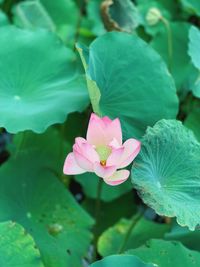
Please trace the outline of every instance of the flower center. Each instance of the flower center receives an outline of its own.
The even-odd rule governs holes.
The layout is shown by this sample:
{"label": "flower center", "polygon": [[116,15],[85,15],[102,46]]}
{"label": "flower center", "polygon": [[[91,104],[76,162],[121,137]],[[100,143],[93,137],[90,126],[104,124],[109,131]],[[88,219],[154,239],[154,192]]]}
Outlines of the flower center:
{"label": "flower center", "polygon": [[100,146],[96,147],[96,151],[98,154],[100,158],[100,163],[102,166],[106,166],[106,162],[112,151],[112,149],[110,147],[102,145],[103,146]]}
{"label": "flower center", "polygon": [[100,163],[102,166],[106,166],[106,160],[101,160]]}

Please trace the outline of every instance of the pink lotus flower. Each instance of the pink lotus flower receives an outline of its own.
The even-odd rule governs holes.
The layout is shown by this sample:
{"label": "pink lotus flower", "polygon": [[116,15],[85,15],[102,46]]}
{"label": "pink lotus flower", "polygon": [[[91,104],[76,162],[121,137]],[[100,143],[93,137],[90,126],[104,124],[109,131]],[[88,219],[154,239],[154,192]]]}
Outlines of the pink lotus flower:
{"label": "pink lotus flower", "polygon": [[81,174],[87,172],[94,172],[98,176],[104,179],[105,182],[110,185],[117,185],[122,183],[128,179],[130,172],[131,171],[122,169],[128,166],[134,159],[140,151],[140,142],[135,139],[129,139],[122,144],[122,133],[121,126],[120,122],[118,118],[113,120],[107,117],[101,118],[94,114],[91,114],[86,139],[81,137],[77,137],[73,146],[73,152],[68,154],[65,161],[63,170],[65,174],[70,175],[77,174]]}

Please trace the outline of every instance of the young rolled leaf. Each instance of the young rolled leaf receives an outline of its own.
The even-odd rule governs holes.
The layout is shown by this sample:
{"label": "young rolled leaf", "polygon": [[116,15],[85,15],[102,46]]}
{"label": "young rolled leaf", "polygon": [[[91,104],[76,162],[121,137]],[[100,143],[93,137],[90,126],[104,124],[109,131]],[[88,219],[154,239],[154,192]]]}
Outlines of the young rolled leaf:
{"label": "young rolled leaf", "polygon": [[160,215],[171,217],[176,217],[178,223],[183,226],[188,226],[190,230],[194,230],[200,222],[200,145],[191,131],[184,127],[181,122],[173,120],[162,120],[155,124],[153,128],[149,127],[142,141],[143,146],[142,147],[141,152],[137,158],[132,170],[132,179],[133,185],[137,190],[142,199],[147,205],[151,207]]}

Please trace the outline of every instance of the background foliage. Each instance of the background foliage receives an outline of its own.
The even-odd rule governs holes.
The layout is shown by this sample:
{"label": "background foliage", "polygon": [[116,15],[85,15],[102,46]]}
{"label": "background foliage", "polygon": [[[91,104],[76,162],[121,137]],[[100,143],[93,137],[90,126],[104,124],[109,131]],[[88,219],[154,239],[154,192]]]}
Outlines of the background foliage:
{"label": "background foliage", "polygon": [[[200,263],[200,121],[200,0],[24,0],[0,0],[0,185],[0,267],[7,267],[87,267],[130,267],[166,267],[170,266],[199,267]],[[119,117],[122,125],[124,140],[131,137],[139,139],[142,143],[141,152],[131,167],[131,178],[123,184],[113,187],[103,184],[99,192],[99,178],[93,174],[89,173],[77,176],[64,176],[62,170],[65,157],[71,150],[75,137],[85,136],[88,122],[92,109],[99,114],[114,118]]]}

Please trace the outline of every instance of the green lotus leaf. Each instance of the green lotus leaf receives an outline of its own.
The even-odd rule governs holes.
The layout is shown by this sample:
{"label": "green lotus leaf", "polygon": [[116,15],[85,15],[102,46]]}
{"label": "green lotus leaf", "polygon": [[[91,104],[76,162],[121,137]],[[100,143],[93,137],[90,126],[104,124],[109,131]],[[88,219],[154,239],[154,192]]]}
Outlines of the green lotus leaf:
{"label": "green lotus leaf", "polygon": [[126,267],[156,267],[157,265],[152,264],[148,264],[143,262],[137,257],[129,255],[114,255],[107,257],[100,261],[98,261],[90,265],[89,267]]}
{"label": "green lotus leaf", "polygon": [[190,40],[189,45],[189,54],[191,57],[193,63],[196,68],[200,69],[200,56],[199,52],[200,44],[200,30],[197,28],[193,26],[190,28],[189,37]]}
{"label": "green lotus leaf", "polygon": [[[132,222],[132,219],[122,219],[112,227],[108,228],[100,237],[98,243],[98,250],[100,254],[104,257],[119,252],[123,243],[128,230]],[[156,223],[142,218],[136,224],[133,228],[125,248],[124,247],[124,251],[131,249],[136,248],[144,244],[148,240],[152,238],[162,238],[165,232],[169,230],[170,225]]]}
{"label": "green lotus leaf", "polygon": [[45,134],[39,135],[32,133],[25,133],[24,140],[20,142],[19,136],[15,138],[14,143],[17,147],[21,143],[20,149],[17,155],[12,156],[6,163],[1,166],[0,173],[0,221],[13,220],[22,225],[29,234],[33,237],[38,248],[45,266],[52,267],[82,267],[81,259],[86,253],[92,236],[89,230],[93,224],[93,220],[81,207],[76,201],[65,186],[59,181],[57,176],[61,177],[63,162],[64,162],[62,150],[64,147],[59,134],[51,129],[48,129]]}
{"label": "green lotus leaf", "polygon": [[174,266],[179,267],[199,267],[200,265],[200,253],[185,248],[181,243],[177,242],[171,242],[160,240],[151,240],[146,243],[146,245],[140,247],[129,251],[126,253],[129,254],[134,255],[140,258],[141,260],[155,263],[157,266],[162,267],[170,267]]}
{"label": "green lotus leaf", "polygon": [[153,128],[149,127],[142,141],[142,149],[136,160],[132,170],[132,181],[134,186],[138,191],[143,201],[155,210],[160,215],[164,215],[170,217],[176,217],[179,224],[183,226],[188,226],[190,230],[194,230],[200,221],[200,212],[199,214],[200,205],[200,145],[191,131],[184,127],[181,122],[173,120],[162,120],[157,122]]}
{"label": "green lotus leaf", "polygon": [[87,106],[88,102],[87,92],[83,76],[75,75],[74,68],[74,53],[65,47],[54,34],[44,30],[30,31],[7,26],[0,28],[1,41],[0,46],[0,109],[1,116],[0,119],[0,127],[5,127],[8,132],[15,133],[26,130],[31,130],[38,133],[44,132],[47,127],[55,123],[62,123],[66,118],[68,113],[75,111],[81,111]]}
{"label": "green lotus leaf", "polygon": [[25,230],[21,225],[9,221],[7,222],[0,223],[0,237],[1,235],[0,242],[0,266],[5,267],[11,267],[15,266],[16,267],[45,267],[42,263],[41,258],[39,251],[36,247],[35,243],[32,237],[28,234],[27,234]]}
{"label": "green lotus leaf", "polygon": [[85,65],[91,101],[96,108],[102,115],[106,115],[112,118],[119,117],[122,123],[122,127],[125,138],[134,136],[140,138],[148,125],[152,125],[161,118],[175,118],[177,113],[178,101],[173,80],[166,67],[159,55],[144,42],[139,37],[120,32],[111,32],[99,37],[90,45],[89,49],[79,46],[78,49],[82,58],[83,64]]}

